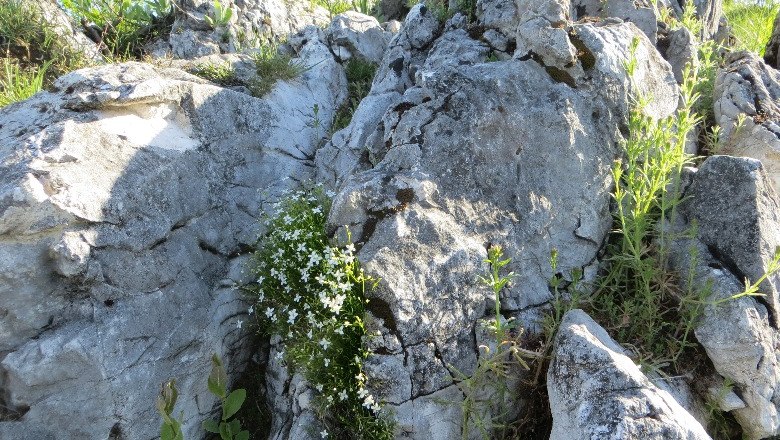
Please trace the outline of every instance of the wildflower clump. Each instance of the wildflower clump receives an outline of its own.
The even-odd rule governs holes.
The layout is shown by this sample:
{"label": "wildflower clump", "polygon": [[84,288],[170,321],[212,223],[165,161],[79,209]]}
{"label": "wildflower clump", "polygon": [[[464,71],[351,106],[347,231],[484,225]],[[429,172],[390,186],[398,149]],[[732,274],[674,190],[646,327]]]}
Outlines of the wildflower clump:
{"label": "wildflower clump", "polygon": [[252,309],[264,331],[281,338],[279,354],[291,369],[302,374],[318,393],[315,406],[327,429],[321,433],[323,437],[381,439],[392,438],[391,424],[376,399],[365,388],[366,378],[361,365],[368,354],[362,343],[366,330],[364,320],[366,300],[364,291],[374,280],[364,274],[355,255],[355,245],[349,244],[341,248],[331,245],[324,230],[329,203],[320,187],[312,191],[297,191],[276,204],[275,211],[265,222],[267,232],[253,258],[253,271],[257,282],[247,288],[253,293],[255,304]]}

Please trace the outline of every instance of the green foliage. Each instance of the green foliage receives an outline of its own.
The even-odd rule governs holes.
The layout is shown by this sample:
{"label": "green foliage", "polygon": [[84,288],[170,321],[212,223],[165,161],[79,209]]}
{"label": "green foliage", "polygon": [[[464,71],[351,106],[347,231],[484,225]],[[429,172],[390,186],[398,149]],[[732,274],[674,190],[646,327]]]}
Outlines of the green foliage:
{"label": "green foliage", "polygon": [[175,379],[163,384],[162,389],[157,401],[157,408],[163,419],[160,431],[161,440],[183,440],[183,434],[181,430],[181,419],[183,419],[183,413],[178,420],[172,416],[178,397],[178,391],[175,385]]}
{"label": "green foliage", "polygon": [[279,355],[294,370],[300,372],[317,391],[316,406],[331,438],[392,439],[392,425],[379,404],[365,388],[367,378],[362,370],[363,361],[369,353],[363,348],[362,339],[367,336],[364,320],[366,303],[365,290],[375,282],[363,272],[355,256],[355,247],[351,244],[341,248],[330,245],[325,232],[325,224],[329,202],[320,189],[296,192],[276,204],[274,214],[265,220],[266,234],[259,242],[259,249],[254,253],[252,270],[257,282],[245,288],[254,296],[256,315],[266,333],[280,336],[283,350]]}
{"label": "green foliage", "polygon": [[229,23],[232,17],[233,13],[232,8],[228,7],[224,7],[219,0],[214,0],[212,4],[212,15],[206,15],[204,18],[207,23],[212,29],[216,29],[220,27],[225,26]]}
{"label": "green foliage", "polygon": [[510,382],[518,377],[519,368],[530,369],[523,357],[538,357],[539,353],[522,349],[520,345],[522,330],[517,328],[512,321],[505,320],[500,313],[500,293],[515,276],[515,273],[501,274],[502,269],[511,262],[511,259],[503,259],[503,249],[496,244],[488,249],[488,258],[483,261],[488,264],[487,276],[480,276],[479,280],[493,292],[495,317],[489,328],[494,337],[492,347],[483,345],[479,347],[480,351],[476,370],[469,376],[458,370],[452,365],[447,366],[453,373],[453,379],[464,395],[461,406],[462,440],[471,438],[473,428],[485,439],[508,438],[511,427],[510,412],[503,406],[508,402],[507,397],[512,393]]}
{"label": "green foliage", "polygon": [[258,78],[248,85],[253,95],[257,97],[263,96],[270,92],[277,81],[289,81],[294,79],[301,75],[307,68],[298,62],[293,60],[291,56],[281,53],[276,46],[270,45],[262,45],[252,54],[254,61]]}
{"label": "green foliage", "polygon": [[[609,271],[601,281],[593,306],[602,313],[603,320],[621,341],[633,340],[640,359],[652,360],[659,365],[679,357],[679,353],[688,346],[688,341],[675,339],[690,324],[677,320],[679,308],[674,306],[683,293],[678,290],[674,275],[666,269],[667,249],[670,238],[661,227],[662,219],[674,217],[680,194],[679,176],[683,167],[691,163],[692,157],[685,153],[686,138],[701,118],[692,111],[698,96],[693,89],[698,79],[698,71],[688,68],[681,88],[682,104],[676,115],[661,119],[652,118],[644,112],[649,101],[647,97],[639,96],[630,112],[628,123],[630,133],[623,146],[625,155],[624,159],[615,163],[613,174],[615,183],[614,198],[616,203],[614,240],[608,246]],[[625,67],[632,78],[635,58],[633,50]]]}
{"label": "green foliage", "polygon": [[237,78],[235,70],[229,62],[226,62],[222,64],[206,63],[198,65],[191,69],[191,73],[195,75],[208,80],[225,87],[244,85],[242,81]]}
{"label": "green foliage", "polygon": [[370,91],[371,85],[376,72],[376,65],[367,61],[353,58],[348,61],[345,68],[348,84],[348,96],[346,102],[337,111],[331,129],[333,133],[348,126],[355,111],[363,98],[367,96]]}
{"label": "green foliage", "polygon": [[220,399],[222,408],[222,414],[221,419],[215,420],[207,420],[202,423],[203,429],[208,432],[220,435],[221,440],[249,440],[249,431],[242,430],[240,421],[236,419],[231,419],[241,408],[246,398],[246,389],[237,389],[230,392],[226,389],[227,377],[221,361],[215,353],[212,357],[212,369],[207,381],[208,388],[211,393]]}
{"label": "green foliage", "polygon": [[780,10],[780,3],[775,1],[757,2],[746,2],[734,0],[725,0],[723,6],[725,15],[732,30],[736,43],[735,47],[740,50],[749,50],[763,56],[772,32],[774,19]]}
{"label": "green foliage", "polygon": [[27,98],[49,84],[57,76],[85,65],[84,57],[66,46],[50,24],[42,16],[41,12],[33,2],[22,2],[22,0],[5,0],[0,3],[0,61],[2,69],[0,73],[0,107]]}
{"label": "green foliage", "polygon": [[51,62],[45,63],[41,68],[34,66],[27,69],[22,68],[15,60],[4,58],[2,61],[2,71],[0,71],[0,108],[12,103],[24,100],[32,96],[43,88],[44,78]]}
{"label": "green foliage", "polygon": [[144,44],[170,31],[172,21],[173,3],[169,0],[62,0],[63,6],[81,23],[88,35],[103,46],[107,55],[121,59],[141,56]]}

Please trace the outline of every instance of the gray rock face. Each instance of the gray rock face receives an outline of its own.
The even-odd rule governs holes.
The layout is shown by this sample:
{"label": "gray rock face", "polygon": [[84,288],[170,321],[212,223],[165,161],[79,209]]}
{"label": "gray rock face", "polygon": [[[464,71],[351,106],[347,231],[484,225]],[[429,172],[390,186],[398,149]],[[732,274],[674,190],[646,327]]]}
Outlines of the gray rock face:
{"label": "gray rock face", "polygon": [[233,12],[230,22],[213,30],[206,21],[204,17],[214,15],[212,0],[185,0],[177,3],[176,17],[168,42],[158,42],[153,49],[153,53],[157,56],[171,55],[176,58],[196,58],[208,55],[238,51],[242,49],[250,49],[262,44],[284,40],[290,34],[299,32],[309,25],[326,26],[329,22],[331,17],[326,9],[308,1],[268,0],[226,0],[221,2],[224,8],[231,8]]}
{"label": "gray rock face", "polygon": [[[723,411],[732,410],[749,439],[759,439],[780,434],[780,394],[776,391],[780,379],[780,365],[776,350],[780,340],[777,330],[777,285],[779,278],[775,275],[759,286],[763,297],[745,297],[735,300],[723,300],[744,291],[744,278],[754,282],[763,275],[776,246],[780,245],[780,226],[778,198],[758,160],[723,156],[714,156],[707,159],[696,173],[686,191],[680,214],[690,224],[696,224],[696,239],[682,240],[673,246],[671,264],[682,274],[690,274],[694,286],[711,288],[711,301],[722,301],[720,305],[707,305],[695,333],[718,373],[735,384],[737,403],[723,402]],[[678,230],[687,227],[678,225]]]}
{"label": "gray rock face", "polygon": [[[663,53],[664,57],[671,65],[676,79],[678,83],[682,83],[684,70],[688,64],[694,66],[698,65],[698,46],[694,35],[685,26],[671,30],[664,38],[665,48]],[[661,40],[659,37],[659,46],[661,46]]]}
{"label": "gray rock face", "polygon": [[310,40],[302,49],[305,63],[312,66],[295,82],[279,85],[263,100],[214,86],[183,71],[130,63],[74,72],[57,80],[55,90],[0,110],[0,274],[0,390],[2,414],[0,438],[102,438],[149,439],[160,433],[154,402],[161,383],[176,377],[181,396],[175,412],[183,411],[186,438],[201,437],[200,423],[212,410],[214,401],[205,388],[212,352],[223,356],[230,372],[240,371],[246,357],[246,305],[232,284],[243,281],[241,252],[256,240],[261,201],[274,198],[312,174],[311,160],[320,137],[311,122],[313,103],[318,103],[325,130],[346,93],[342,70],[321,40]]}
{"label": "gray rock face", "polygon": [[[417,438],[452,438],[460,436],[458,387],[451,379],[454,369],[470,374],[478,362],[473,330],[486,311],[490,293],[476,282],[476,275],[484,271],[485,244],[503,244],[513,261],[511,268],[521,280],[501,294],[502,311],[512,314],[549,301],[550,249],[558,248],[560,273],[592,265],[610,227],[609,196],[612,163],[621,137],[617,128],[628,112],[629,94],[642,90],[659,97],[651,111],[657,115],[669,115],[675,110],[678,92],[671,69],[640,30],[630,23],[602,26],[579,24],[560,29],[565,40],[578,48],[574,65],[561,69],[531,58],[486,63],[487,47],[459,27],[455,18],[442,30],[425,7],[413,8],[399,34],[391,41],[369,95],[358,108],[351,123],[317,153],[318,176],[337,190],[329,222],[341,237],[347,224],[354,239],[363,245],[359,256],[366,270],[383,281],[371,294],[370,313],[382,337],[369,361],[371,376],[383,379],[371,390],[396,412],[401,434]],[[637,80],[632,87],[621,64],[634,37],[639,37]],[[442,406],[434,396],[453,394],[454,401]],[[443,417],[423,418],[419,413],[441,411]],[[394,378],[393,386],[381,385],[389,377]]]}
{"label": "gray rock face", "polygon": [[547,385],[553,417],[551,440],[586,439],[624,439],[633,438],[665,440],[680,439],[711,439],[702,426],[677,403],[669,393],[658,388],[649,381],[606,331],[581,310],[571,310],[565,314],[554,342],[553,355],[547,374]]}
{"label": "gray rock face", "polygon": [[716,121],[722,127],[720,154],[751,157],[761,161],[776,190],[780,189],[780,161],[778,157],[780,150],[780,127],[777,122],[780,118],[780,107],[776,98],[780,95],[780,72],[766,65],[757,55],[745,52],[727,55],[726,66],[718,72],[713,96]]}
{"label": "gray rock face", "polygon": [[650,40],[655,42],[658,28],[658,19],[652,2],[645,0],[641,1],[623,0],[611,0],[606,2],[602,2],[597,0],[571,0],[571,6],[573,13],[573,19],[578,20],[587,17],[598,17],[602,18],[613,17],[634,23],[637,27],[641,29]]}
{"label": "gray rock face", "polygon": [[334,18],[327,32],[332,52],[344,61],[352,56],[377,64],[382,60],[385,50],[392,35],[383,29],[376,18],[353,11],[350,11],[339,15]]}

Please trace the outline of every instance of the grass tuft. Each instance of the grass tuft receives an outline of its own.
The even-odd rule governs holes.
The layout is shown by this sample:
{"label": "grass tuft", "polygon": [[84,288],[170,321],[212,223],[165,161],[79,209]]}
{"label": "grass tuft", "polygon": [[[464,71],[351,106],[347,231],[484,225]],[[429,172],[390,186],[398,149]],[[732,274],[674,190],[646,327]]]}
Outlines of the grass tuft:
{"label": "grass tuft", "polygon": [[348,97],[345,103],[337,110],[332,126],[331,131],[335,132],[348,126],[355,111],[363,98],[367,96],[370,91],[371,85],[377,69],[376,65],[370,62],[353,58],[347,62],[345,69],[348,85]]}
{"label": "grass tuft", "polygon": [[289,55],[281,53],[278,48],[272,45],[261,46],[252,54],[255,65],[258,78],[248,85],[254,97],[260,97],[265,95],[272,90],[277,81],[290,81],[301,75],[307,69],[304,65],[294,59]]}
{"label": "grass tuft", "polygon": [[735,0],[724,0],[724,12],[736,40],[736,48],[740,50],[748,50],[763,56],[772,33],[774,20],[780,10],[780,3],[772,1],[754,3]]}

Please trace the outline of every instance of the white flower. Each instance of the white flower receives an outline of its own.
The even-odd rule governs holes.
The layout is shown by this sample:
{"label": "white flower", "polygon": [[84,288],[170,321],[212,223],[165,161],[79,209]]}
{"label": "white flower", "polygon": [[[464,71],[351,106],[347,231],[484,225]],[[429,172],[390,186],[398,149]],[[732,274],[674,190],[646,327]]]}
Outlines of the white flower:
{"label": "white flower", "polygon": [[[359,398],[363,398],[370,394],[369,393],[365,388],[360,388],[357,393]],[[360,377],[360,375],[359,375],[355,377]]]}
{"label": "white flower", "polygon": [[345,247],[345,251],[349,254],[350,254],[354,253],[355,249],[355,248],[354,244],[351,243],[346,246]]}
{"label": "white flower", "polygon": [[275,356],[277,360],[279,360],[283,359],[284,353],[283,351],[278,351]]}
{"label": "white flower", "polygon": [[265,279],[265,277],[264,276],[260,276],[257,280],[257,284],[260,285],[262,284]]}
{"label": "white flower", "polygon": [[338,395],[340,400],[343,401],[347,399],[348,395],[346,390],[342,390]]}
{"label": "white flower", "polygon": [[310,340],[312,337],[312,331],[310,328],[307,333],[307,336]]}
{"label": "white flower", "polygon": [[326,358],[324,360],[324,366],[327,367],[328,367],[330,363],[330,359]]}
{"label": "white flower", "polygon": [[254,313],[254,306],[250,306],[247,311],[250,316]]}
{"label": "white flower", "polygon": [[294,302],[300,302],[301,298],[300,294],[296,294],[296,296],[294,298]]}
{"label": "white flower", "polygon": [[320,340],[319,343],[323,348],[326,351],[331,343],[328,340],[323,338],[323,339]]}
{"label": "white flower", "polygon": [[335,192],[331,191],[332,190],[327,190],[326,193],[325,193],[328,198],[332,198],[336,196]]}
{"label": "white flower", "polygon": [[368,409],[369,408],[376,404],[372,395],[368,394],[364,399],[362,405]]}
{"label": "white flower", "polygon": [[295,320],[298,315],[298,314],[297,310],[293,309],[291,311],[290,309],[288,316],[288,323],[290,324],[294,324]]}
{"label": "white flower", "polygon": [[318,384],[314,387],[319,391],[317,392],[322,392],[323,388],[323,385],[322,384]]}
{"label": "white flower", "polygon": [[324,439],[328,437],[328,432],[326,430],[322,430],[320,433],[321,437],[322,438]]}
{"label": "white flower", "polygon": [[236,324],[238,329],[241,329],[242,327],[243,321],[239,319]]}
{"label": "white flower", "polygon": [[283,218],[284,223],[289,225],[290,224],[291,224],[293,220],[289,215],[285,215]]}
{"label": "white flower", "polygon": [[336,334],[343,335],[344,333],[344,327],[342,324],[341,326],[337,327],[334,331]]}
{"label": "white flower", "polygon": [[261,291],[258,296],[258,301],[260,302],[264,301],[264,293]]}
{"label": "white flower", "polygon": [[271,318],[274,314],[274,308],[268,307],[265,312],[265,315],[269,318]]}
{"label": "white flower", "polygon": [[374,404],[371,408],[371,409],[375,414],[380,412],[381,408],[378,403],[374,403]]}

